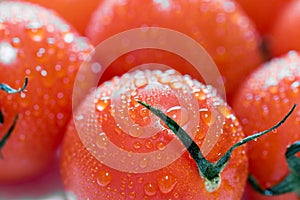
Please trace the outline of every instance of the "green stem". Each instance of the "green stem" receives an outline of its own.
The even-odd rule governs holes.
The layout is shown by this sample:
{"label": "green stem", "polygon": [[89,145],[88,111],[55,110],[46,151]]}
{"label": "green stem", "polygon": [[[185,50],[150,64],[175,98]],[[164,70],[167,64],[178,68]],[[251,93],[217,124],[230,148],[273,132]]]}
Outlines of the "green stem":
{"label": "green stem", "polygon": [[[22,87],[18,89],[15,89],[4,83],[0,83],[0,90],[2,90],[9,94],[13,94],[24,91],[26,88],[28,84],[28,77],[25,77],[24,83]],[[9,129],[4,136],[0,141],[0,159],[4,159],[1,151],[9,138],[14,129],[16,125],[16,123],[18,119],[18,115],[16,115],[11,126],[10,125]],[[2,112],[0,109],[0,124],[3,124],[4,122],[4,117]]]}
{"label": "green stem", "polygon": [[10,94],[12,94],[24,91],[27,86],[28,82],[28,77],[25,77],[24,83],[22,87],[18,89],[15,89],[4,83],[0,83],[0,90],[2,90]]}
{"label": "green stem", "polygon": [[215,163],[209,162],[203,155],[199,147],[187,133],[172,119],[166,115],[161,111],[151,106],[144,102],[137,101],[142,105],[148,109],[154,114],[158,117],[169,127],[185,146],[196,163],[201,177],[205,178],[205,184],[207,191],[212,192],[216,190],[220,186],[221,180],[220,174],[227,164],[231,156],[232,151],[238,147],[263,135],[272,131],[278,127],[285,122],[285,121],[291,114],[295,110],[296,105],[294,105],[284,118],[274,126],[269,129],[253,135],[247,137],[243,139],[234,145]]}
{"label": "green stem", "polygon": [[4,146],[9,138],[11,134],[15,127],[16,123],[18,119],[18,115],[16,115],[14,119],[12,124],[7,132],[4,136],[0,141],[0,159],[4,159],[4,158],[1,151]]}
{"label": "green stem", "polygon": [[275,185],[269,188],[263,189],[252,175],[250,175],[248,180],[254,190],[266,196],[273,196],[293,192],[297,193],[300,198],[300,173],[299,175],[300,169],[300,159],[296,155],[300,150],[300,141],[297,141],[288,147],[286,151],[285,155],[289,168],[290,172],[289,173],[282,181]]}

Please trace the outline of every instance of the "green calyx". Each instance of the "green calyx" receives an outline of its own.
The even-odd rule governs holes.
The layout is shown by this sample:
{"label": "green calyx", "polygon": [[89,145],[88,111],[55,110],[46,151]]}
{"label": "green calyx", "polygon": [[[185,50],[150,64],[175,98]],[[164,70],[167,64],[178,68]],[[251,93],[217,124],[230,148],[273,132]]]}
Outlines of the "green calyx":
{"label": "green calyx", "polygon": [[284,194],[293,192],[297,193],[300,198],[300,159],[296,155],[300,150],[300,141],[297,141],[288,147],[285,154],[286,160],[288,164],[289,168],[289,174],[279,183],[270,188],[262,189],[261,187],[256,180],[252,175],[250,175],[248,180],[254,190],[266,196],[272,196]]}
{"label": "green calyx", "polygon": [[242,145],[274,130],[284,123],[286,119],[290,116],[295,109],[296,105],[294,105],[284,118],[271,128],[253,135],[247,137],[243,139],[231,147],[217,162],[213,163],[208,161],[203,155],[200,149],[190,136],[185,132],[183,128],[178,125],[175,121],[166,115],[161,111],[151,106],[144,102],[136,101],[145,107],[162,120],[174,133],[180,140],[189,152],[192,158],[193,158],[197,165],[200,176],[205,179],[205,186],[207,191],[212,192],[218,189],[221,183],[221,178],[220,174],[225,167],[230,159],[233,150]]}
{"label": "green calyx", "polygon": [[[0,159],[4,159],[4,158],[1,151],[9,138],[14,129],[16,125],[16,123],[18,119],[18,115],[16,115],[13,121],[13,122],[4,136],[0,140]],[[25,90],[28,84],[28,79],[26,76],[25,79],[24,83],[22,87],[18,89],[15,89],[4,83],[0,83],[0,90],[2,90],[9,94],[13,94],[21,92]],[[0,124],[3,124],[4,122],[4,116],[1,110],[0,111]]]}
{"label": "green calyx", "polygon": [[0,83],[0,90],[2,90],[9,94],[12,94],[21,92],[25,90],[28,84],[28,77],[25,77],[24,83],[22,87],[18,89],[15,89],[4,83]]}

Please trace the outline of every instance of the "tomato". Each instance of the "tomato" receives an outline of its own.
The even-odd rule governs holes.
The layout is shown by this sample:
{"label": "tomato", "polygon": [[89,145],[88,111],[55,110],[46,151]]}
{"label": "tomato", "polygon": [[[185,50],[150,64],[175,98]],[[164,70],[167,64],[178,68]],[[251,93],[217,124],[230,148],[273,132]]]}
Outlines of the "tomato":
{"label": "tomato", "polygon": [[87,42],[86,39],[79,37],[78,33],[68,25],[69,24],[52,12],[39,6],[27,3],[10,1],[0,3],[0,80],[15,88],[21,87],[24,82],[24,77],[28,76],[28,82],[27,91],[16,94],[4,95],[0,94],[0,108],[7,123],[0,125],[0,137],[1,139],[17,114],[19,118],[14,129],[2,150],[4,159],[0,161],[0,182],[20,181],[34,177],[46,170],[51,165],[51,161],[55,157],[57,148],[60,143],[68,121],[71,116],[71,100],[72,88],[76,73],[83,60],[92,49],[92,45]]}
{"label": "tomato", "polygon": [[24,0],[22,1],[29,2],[39,4],[39,5],[49,9],[53,9],[55,11],[64,19],[69,23],[82,35],[84,35],[87,24],[90,19],[92,15],[92,14],[97,7],[101,0],[89,0],[88,3],[86,1],[80,0],[51,0],[53,1],[45,0]]}
{"label": "tomato", "polygon": [[[285,112],[295,103],[299,105],[300,101],[300,73],[299,68],[300,54],[294,51],[292,51],[287,54],[279,58],[275,58],[269,62],[261,66],[258,70],[254,71],[242,86],[233,102],[233,108],[241,122],[245,133],[250,134],[264,129],[272,124],[282,117],[283,113]],[[276,131],[276,134],[265,136],[255,142],[250,142],[248,146],[249,164],[249,171],[255,178],[263,188],[269,188],[277,184],[288,174],[289,170],[285,157],[286,148],[291,144],[300,139],[300,116],[299,107],[288,121]],[[280,196],[271,198],[263,196],[248,188],[246,195],[247,199],[280,199]],[[297,195],[290,193],[282,196],[282,199],[298,199]]]}
{"label": "tomato", "polygon": [[287,5],[274,23],[274,26],[270,34],[270,40],[269,42],[270,50],[273,56],[279,56],[285,54],[290,50],[295,50],[299,51],[300,50],[300,46],[298,45],[300,41],[299,38],[300,31],[297,27],[300,22],[300,2],[296,0],[294,0],[287,4]]}
{"label": "tomato", "polygon": [[[180,75],[173,70],[161,71],[140,70],[125,74],[121,77],[114,77],[111,81],[103,83],[94,94],[89,95],[79,107],[69,125],[63,142],[61,162],[61,173],[66,191],[73,193],[79,199],[231,199],[241,199],[247,176],[247,157],[245,153],[245,147],[241,147],[234,151],[230,161],[221,174],[221,184],[215,191],[209,192],[204,185],[205,181],[200,176],[195,162],[171,131],[159,119],[152,115],[143,106],[138,104],[136,100],[144,101],[163,110],[189,132],[194,132],[194,140],[209,161],[215,162],[235,143],[244,136],[238,121],[234,116],[230,107],[216,94],[216,90],[186,76]],[[118,150],[109,151],[117,145]]]}
{"label": "tomato", "polygon": [[[184,34],[193,39],[204,47],[212,57],[219,69],[224,79],[227,93],[230,98],[245,76],[253,69],[262,62],[259,47],[260,39],[250,20],[233,1],[225,0],[215,0],[211,1],[201,0],[169,0],[165,1],[157,0],[131,1],[107,0],[100,4],[90,21],[86,33],[95,46],[111,36],[127,30],[135,28],[160,27],[170,29]],[[115,61],[106,71],[103,80],[108,80],[115,75],[121,75],[136,66],[141,64],[154,62],[164,64],[169,66],[184,74],[189,74],[201,81],[203,78],[194,67],[183,58],[170,52],[161,50],[148,48],[149,49],[141,49],[125,54]],[[183,43],[182,49],[186,48]]]}
{"label": "tomato", "polygon": [[250,0],[236,0],[237,3],[239,3],[246,13],[255,24],[257,28],[258,31],[263,35],[267,37],[275,23],[276,20],[281,13],[284,9],[287,4],[293,0],[273,0],[272,2],[268,1]]}

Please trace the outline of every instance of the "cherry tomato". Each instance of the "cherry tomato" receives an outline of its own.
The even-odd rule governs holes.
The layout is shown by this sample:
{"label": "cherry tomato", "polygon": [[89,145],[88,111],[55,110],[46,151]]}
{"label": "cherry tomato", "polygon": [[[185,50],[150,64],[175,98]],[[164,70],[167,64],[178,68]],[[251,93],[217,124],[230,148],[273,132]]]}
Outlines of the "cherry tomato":
{"label": "cherry tomato", "polygon": [[21,87],[24,82],[24,77],[28,76],[28,85],[25,92],[8,95],[0,94],[0,108],[7,123],[0,125],[0,137],[1,139],[17,114],[19,118],[14,129],[2,150],[4,159],[0,161],[0,182],[13,181],[19,181],[31,178],[40,174],[51,165],[51,160],[55,157],[57,148],[60,143],[64,133],[66,125],[71,116],[71,100],[72,88],[76,73],[82,61],[93,48],[84,38],[79,37],[77,32],[67,23],[54,13],[39,6],[28,3],[10,1],[0,2],[0,80],[15,88]]}
{"label": "cherry tomato", "polygon": [[258,31],[263,35],[267,37],[271,30],[274,25],[277,18],[285,7],[291,0],[275,0],[271,1],[247,0],[236,0],[241,6],[245,11],[246,13],[256,25]]}
{"label": "cherry tomato", "polygon": [[[245,147],[240,147],[234,151],[228,164],[222,172],[220,186],[210,193],[205,186],[204,178],[200,177],[197,166],[192,158],[171,131],[162,122],[135,100],[141,100],[160,108],[173,118],[176,122],[190,132],[195,132],[194,140],[201,149],[208,161],[215,162],[235,143],[244,136],[240,126],[231,109],[216,93],[212,87],[206,86],[188,76],[177,74],[174,70],[160,71],[143,70],[125,74],[121,77],[114,77],[111,81],[103,83],[94,94],[89,95],[78,108],[68,127],[64,140],[62,150],[61,174],[66,191],[73,193],[79,199],[241,199],[247,176],[247,157],[245,153]],[[117,146],[118,150],[111,152],[109,148],[113,148]],[[137,154],[147,153],[140,158]],[[172,158],[176,153],[179,157]],[[176,142],[173,147],[170,142]],[[166,163],[171,159],[170,164]]]}
{"label": "cherry tomato", "polygon": [[295,50],[299,51],[300,47],[299,43],[300,41],[299,37],[300,31],[297,27],[299,25],[300,21],[300,2],[296,0],[290,1],[287,5],[283,10],[277,19],[274,24],[274,26],[270,34],[270,37],[269,42],[270,50],[273,56],[280,56],[287,53],[287,52],[291,50]]}
{"label": "cherry tomato", "polygon": [[45,0],[22,0],[25,1],[38,4],[44,7],[49,9],[53,9],[55,11],[64,19],[69,23],[82,35],[84,35],[87,24],[90,19],[92,15],[92,14],[97,7],[101,0],[89,0],[88,2],[81,0],[51,0],[53,1]]}
{"label": "cherry tomato", "polygon": [[[86,33],[95,46],[109,37],[126,30],[136,28],[159,27],[166,28],[183,33],[196,41],[206,49],[217,65],[223,77],[229,98],[234,92],[244,78],[248,73],[262,62],[259,47],[260,39],[250,20],[233,1],[225,0],[215,0],[211,1],[201,0],[183,0],[165,1],[157,0],[131,1],[107,0],[100,4],[90,21]],[[178,55],[161,50],[147,49],[141,49],[124,55],[115,61],[109,68],[104,77],[108,80],[115,75],[120,75],[132,68],[138,65],[151,62],[161,63],[169,66],[184,74],[189,74],[200,81],[201,76],[189,63]],[[184,43],[181,48],[184,49]]]}
{"label": "cherry tomato", "polygon": [[[233,103],[233,108],[242,124],[245,134],[251,134],[262,130],[273,124],[284,115],[285,112],[295,103],[299,105],[300,101],[300,73],[299,68],[300,54],[294,51],[292,51],[287,54],[279,58],[275,58],[269,62],[262,65],[258,70],[254,71],[242,86]],[[275,134],[265,136],[254,142],[250,142],[248,146],[249,164],[249,171],[255,178],[263,188],[269,188],[280,182],[288,174],[289,170],[288,165],[286,161],[285,154],[287,147],[294,142],[300,139],[300,113],[298,107],[288,121],[277,130]],[[298,199],[297,195],[292,193],[276,197],[265,197],[248,188],[246,194],[246,199]]]}

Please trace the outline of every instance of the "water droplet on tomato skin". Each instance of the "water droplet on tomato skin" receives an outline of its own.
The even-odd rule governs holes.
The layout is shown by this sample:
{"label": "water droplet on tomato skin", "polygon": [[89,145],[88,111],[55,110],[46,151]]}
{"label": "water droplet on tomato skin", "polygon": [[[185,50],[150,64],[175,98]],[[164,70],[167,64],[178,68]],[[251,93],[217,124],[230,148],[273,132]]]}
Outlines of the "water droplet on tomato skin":
{"label": "water droplet on tomato skin", "polygon": [[17,58],[17,51],[18,53],[17,49],[14,48],[10,43],[6,42],[1,42],[0,45],[0,63],[5,64],[10,64],[16,60]]}
{"label": "water droplet on tomato skin", "polygon": [[162,141],[160,141],[156,143],[156,145],[157,149],[162,150],[164,150],[166,147],[166,143]]}
{"label": "water droplet on tomato skin", "polygon": [[110,183],[111,183],[112,178],[109,172],[107,171],[100,171],[97,176],[97,182],[100,186],[104,186],[102,187],[106,186]]}
{"label": "water droplet on tomato skin", "polygon": [[170,175],[164,175],[162,178],[158,179],[157,183],[158,183],[159,190],[163,193],[166,194],[171,192],[175,187],[177,183],[176,178],[174,176]]}
{"label": "water droplet on tomato skin", "polygon": [[99,136],[96,141],[96,146],[101,149],[106,149],[107,147],[108,142],[107,141],[106,134],[104,133],[100,133]]}
{"label": "water droplet on tomato skin", "polygon": [[144,169],[145,168],[148,166],[149,160],[146,158],[142,158],[139,163],[140,168]]}
{"label": "water droplet on tomato skin", "polygon": [[43,30],[43,25],[41,23],[37,22],[31,22],[26,26],[26,30],[28,35],[33,41],[38,42],[42,41],[44,39],[45,35],[44,28]]}
{"label": "water droplet on tomato skin", "polygon": [[130,181],[127,186],[128,186],[129,189],[133,189],[134,187],[135,186],[133,181]]}
{"label": "water droplet on tomato skin", "polygon": [[133,146],[135,149],[140,149],[142,146],[143,145],[139,142],[135,142]]}
{"label": "water droplet on tomato skin", "polygon": [[136,197],[136,193],[132,191],[132,192],[129,193],[128,196],[130,199],[135,199]]}
{"label": "water droplet on tomato skin", "polygon": [[156,194],[157,190],[154,184],[152,183],[148,183],[144,185],[144,191],[146,195],[150,196],[154,196]]}
{"label": "water droplet on tomato skin", "polygon": [[102,111],[103,111],[107,108],[110,103],[110,98],[108,97],[102,97],[99,99],[97,99],[95,105],[96,105],[96,109],[101,112]]}

